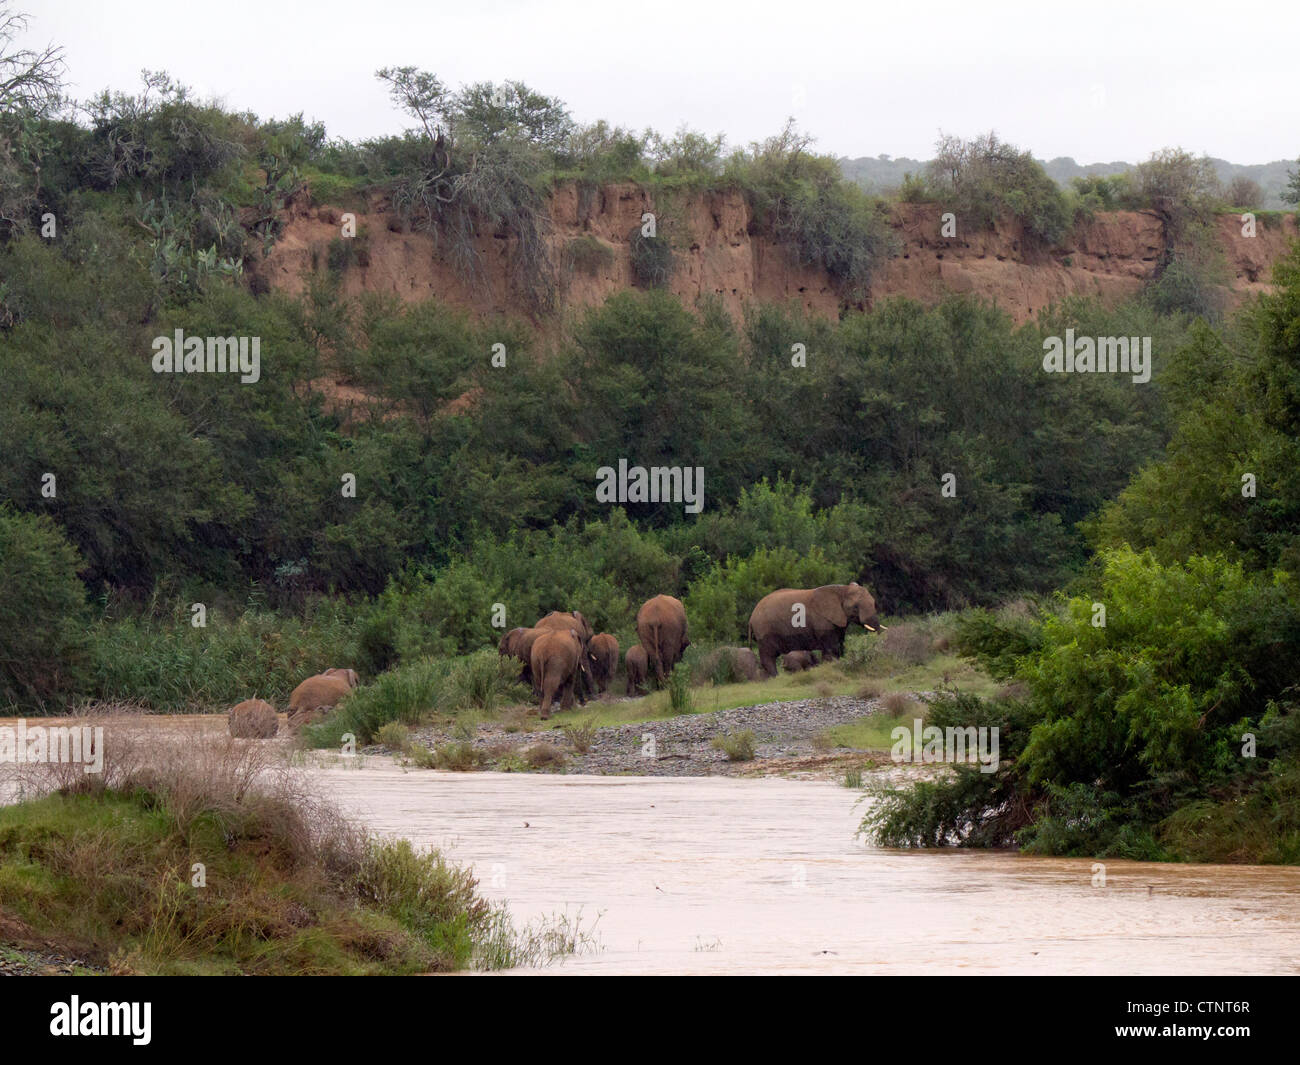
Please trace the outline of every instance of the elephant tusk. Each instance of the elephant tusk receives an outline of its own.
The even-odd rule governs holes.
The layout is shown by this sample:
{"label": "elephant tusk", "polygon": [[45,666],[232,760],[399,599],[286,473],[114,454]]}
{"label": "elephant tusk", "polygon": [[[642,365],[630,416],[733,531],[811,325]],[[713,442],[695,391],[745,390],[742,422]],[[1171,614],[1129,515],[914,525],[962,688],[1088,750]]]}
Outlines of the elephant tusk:
{"label": "elephant tusk", "polygon": [[864,623],[864,628],[871,632],[875,632],[878,630],[874,627]]}

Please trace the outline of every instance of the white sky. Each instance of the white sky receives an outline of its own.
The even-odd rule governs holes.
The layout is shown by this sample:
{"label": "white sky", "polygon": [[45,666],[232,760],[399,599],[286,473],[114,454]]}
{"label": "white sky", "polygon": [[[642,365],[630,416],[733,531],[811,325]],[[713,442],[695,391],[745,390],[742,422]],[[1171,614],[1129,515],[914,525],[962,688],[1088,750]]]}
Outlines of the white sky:
{"label": "white sky", "polygon": [[83,98],[104,87],[135,89],[140,68],[160,69],[239,110],[280,117],[299,111],[325,122],[331,135],[353,139],[401,130],[405,124],[372,74],[379,66],[411,64],[434,71],[452,87],[467,81],[517,79],[568,102],[575,118],[671,132],[683,123],[740,144],[775,133],[791,113],[829,154],[929,157],[938,130],[968,136],[990,129],[1044,159],[1068,154],[1081,163],[1144,158],[1159,147],[1177,146],[1244,164],[1300,156],[1296,46],[1300,7],[1294,0],[1266,3],[1021,0],[842,2],[719,3],[706,1],[464,0],[459,4],[389,0],[13,0],[33,17],[25,44],[52,42],[64,45],[73,95]]}

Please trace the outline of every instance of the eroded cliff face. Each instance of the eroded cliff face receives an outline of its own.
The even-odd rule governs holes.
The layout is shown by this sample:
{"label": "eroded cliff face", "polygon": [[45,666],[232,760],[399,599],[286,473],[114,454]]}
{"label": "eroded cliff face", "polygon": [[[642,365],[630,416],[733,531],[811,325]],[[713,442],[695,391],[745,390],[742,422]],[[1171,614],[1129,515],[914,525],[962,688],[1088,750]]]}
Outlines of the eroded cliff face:
{"label": "eroded cliff face", "polygon": [[[845,305],[833,280],[821,270],[799,264],[789,250],[759,233],[744,195],[736,190],[677,195],[669,205],[656,205],[650,193],[633,183],[597,187],[562,186],[550,198],[550,225],[545,236],[557,276],[555,310],[580,310],[634,284],[629,238],[647,211],[671,219],[678,260],[669,289],[689,303],[699,296],[717,296],[735,316],[753,302],[793,302],[814,313],[835,316]],[[1107,212],[1075,227],[1062,246],[1046,252],[1028,247],[1016,224],[944,238],[939,204],[899,204],[890,219],[899,239],[900,253],[877,271],[868,302],[903,295],[930,304],[950,293],[973,293],[996,302],[1018,321],[1027,320],[1054,301],[1076,293],[1111,301],[1135,294],[1154,273],[1165,243],[1162,223],[1153,213]],[[535,314],[515,278],[515,239],[507,233],[480,232],[475,241],[481,268],[470,274],[454,265],[447,244],[424,232],[406,230],[383,196],[373,196],[358,217],[357,261],[342,273],[342,291],[349,297],[372,291],[414,301],[434,297],[482,316]],[[341,233],[342,210],[300,202],[289,210],[283,235],[257,273],[271,288],[301,292],[313,270],[326,268],[331,244]],[[1298,234],[1294,215],[1245,237],[1239,216],[1218,219],[1218,241],[1232,278],[1228,295],[1232,302],[1268,287],[1271,267]],[[581,237],[598,243],[608,254],[588,257],[582,266],[569,265],[568,248]]]}

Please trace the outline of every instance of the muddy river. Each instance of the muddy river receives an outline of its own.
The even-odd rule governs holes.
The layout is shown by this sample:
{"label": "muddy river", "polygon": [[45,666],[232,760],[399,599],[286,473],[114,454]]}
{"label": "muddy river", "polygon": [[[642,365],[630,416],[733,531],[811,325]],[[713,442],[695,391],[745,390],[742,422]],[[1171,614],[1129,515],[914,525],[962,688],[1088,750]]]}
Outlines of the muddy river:
{"label": "muddy river", "polygon": [[562,913],[580,914],[601,948],[573,956],[544,971],[555,973],[953,973],[1204,974],[1300,972],[1300,869],[1106,862],[1103,887],[1093,862],[972,852],[916,853],[870,848],[854,835],[862,813],[859,794],[834,784],[780,779],[669,778],[406,771],[383,758],[367,758],[360,768],[312,770],[326,793],[378,832],[406,837],[472,866],[486,895],[506,902],[521,921]]}

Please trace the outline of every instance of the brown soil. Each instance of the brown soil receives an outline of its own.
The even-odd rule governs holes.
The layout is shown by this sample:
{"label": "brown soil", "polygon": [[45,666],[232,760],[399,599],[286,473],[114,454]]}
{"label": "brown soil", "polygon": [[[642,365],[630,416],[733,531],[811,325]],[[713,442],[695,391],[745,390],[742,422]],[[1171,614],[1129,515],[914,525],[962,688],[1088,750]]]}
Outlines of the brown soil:
{"label": "brown soil", "polygon": [[[1155,271],[1164,243],[1161,221],[1149,212],[1105,212],[1075,227],[1059,247],[1046,252],[1027,246],[1017,224],[947,238],[940,236],[942,207],[935,204],[897,204],[890,220],[901,242],[901,254],[880,269],[869,302],[900,295],[931,304],[949,293],[970,292],[994,301],[1021,322],[1056,300],[1079,293],[1113,301],[1136,293]],[[733,315],[755,302],[795,303],[810,312],[831,316],[840,312],[843,303],[832,279],[819,270],[795,264],[788,250],[760,234],[744,195],[737,190],[679,194],[662,213],[677,220],[678,267],[669,288],[689,304],[701,296],[717,296]],[[506,235],[484,232],[476,240],[485,276],[471,279],[455,269],[431,235],[402,229],[384,196],[374,194],[356,220],[367,254],[342,275],[342,292],[350,298],[371,291],[414,301],[434,297],[479,316],[518,315],[527,306],[509,279],[514,240]],[[580,310],[634,285],[628,238],[645,213],[657,210],[652,194],[636,184],[613,184],[583,194],[576,185],[561,186],[551,197],[550,248],[553,262],[565,262],[564,249],[578,237],[594,239],[611,253],[591,271],[561,270],[558,311]],[[336,207],[299,202],[289,210],[284,235],[257,272],[271,287],[291,293],[302,292],[312,271],[327,262],[329,243],[339,237],[342,212]],[[1242,236],[1239,215],[1222,215],[1218,221],[1218,243],[1232,279],[1227,293],[1230,303],[1268,288],[1269,270],[1298,234],[1294,215],[1268,227],[1259,222],[1253,239]]]}

